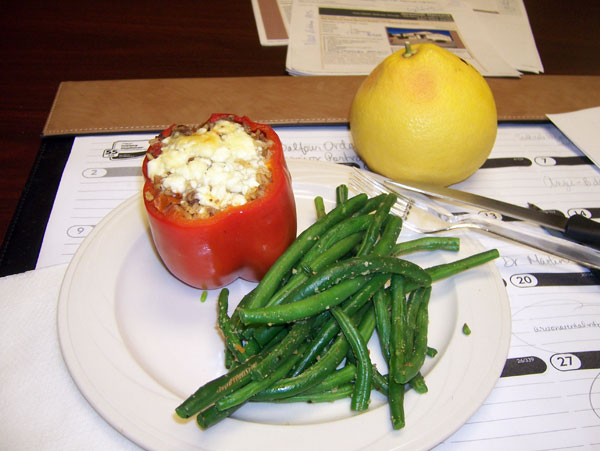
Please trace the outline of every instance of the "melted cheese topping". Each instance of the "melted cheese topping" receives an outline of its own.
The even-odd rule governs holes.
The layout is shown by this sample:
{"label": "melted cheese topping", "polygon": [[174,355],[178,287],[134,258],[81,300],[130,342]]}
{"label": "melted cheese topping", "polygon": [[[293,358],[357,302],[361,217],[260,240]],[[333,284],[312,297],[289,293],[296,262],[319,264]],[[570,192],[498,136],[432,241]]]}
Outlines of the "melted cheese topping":
{"label": "melted cheese topping", "polygon": [[242,125],[228,120],[218,120],[210,130],[206,127],[200,128],[190,135],[176,133],[162,141],[162,153],[156,158],[148,162],[148,176],[156,182],[160,181],[161,189],[165,192],[179,196],[193,208],[194,213],[202,216],[232,206],[244,205],[250,199],[260,186],[265,174],[269,175],[264,156],[267,152],[268,144],[248,134]]}

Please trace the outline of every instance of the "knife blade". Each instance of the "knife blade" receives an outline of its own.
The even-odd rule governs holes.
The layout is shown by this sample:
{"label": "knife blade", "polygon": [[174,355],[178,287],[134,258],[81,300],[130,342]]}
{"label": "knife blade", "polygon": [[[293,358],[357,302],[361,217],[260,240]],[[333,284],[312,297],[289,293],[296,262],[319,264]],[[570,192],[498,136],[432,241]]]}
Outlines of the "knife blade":
{"label": "knife blade", "polygon": [[568,238],[587,244],[600,245],[600,224],[582,215],[577,214],[567,218],[562,216],[520,206],[502,201],[455,189],[421,182],[408,182],[385,179],[384,183],[395,188],[400,188],[439,198],[458,202],[496,212],[562,232]]}

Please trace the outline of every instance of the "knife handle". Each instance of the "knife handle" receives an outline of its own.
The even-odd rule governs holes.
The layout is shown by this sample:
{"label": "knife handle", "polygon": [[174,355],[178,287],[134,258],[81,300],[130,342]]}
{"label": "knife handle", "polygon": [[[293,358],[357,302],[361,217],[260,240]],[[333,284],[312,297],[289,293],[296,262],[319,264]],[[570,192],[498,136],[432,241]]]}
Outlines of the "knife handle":
{"label": "knife handle", "polygon": [[577,241],[600,246],[600,224],[590,219],[578,214],[572,216],[567,220],[567,224],[565,228],[565,235]]}

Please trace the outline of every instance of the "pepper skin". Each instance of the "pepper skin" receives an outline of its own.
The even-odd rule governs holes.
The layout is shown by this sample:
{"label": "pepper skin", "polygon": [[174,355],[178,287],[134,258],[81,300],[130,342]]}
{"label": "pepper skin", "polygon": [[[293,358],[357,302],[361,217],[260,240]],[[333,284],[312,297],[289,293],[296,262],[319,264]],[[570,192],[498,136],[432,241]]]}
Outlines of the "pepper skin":
{"label": "pepper skin", "polygon": [[[209,218],[197,219],[187,219],[175,209],[166,209],[164,213],[155,205],[155,199],[168,203],[177,200],[155,192],[154,186],[147,174],[148,155],[143,161],[143,172],[145,180],[143,196],[153,240],[158,253],[168,270],[176,277],[187,284],[200,289],[212,289],[224,286],[239,278],[251,281],[259,281],[275,261],[295,239],[297,229],[296,210],[290,175],[284,158],[282,146],[278,136],[270,126],[256,123],[247,118],[228,114],[213,114],[208,121],[216,123],[219,119],[228,118],[238,123],[249,126],[252,131],[260,130],[272,144],[267,165],[271,171],[272,179],[264,195],[241,206],[228,208]],[[173,125],[159,135],[159,141],[149,146],[148,153],[155,157],[160,153],[161,139],[170,135]]]}

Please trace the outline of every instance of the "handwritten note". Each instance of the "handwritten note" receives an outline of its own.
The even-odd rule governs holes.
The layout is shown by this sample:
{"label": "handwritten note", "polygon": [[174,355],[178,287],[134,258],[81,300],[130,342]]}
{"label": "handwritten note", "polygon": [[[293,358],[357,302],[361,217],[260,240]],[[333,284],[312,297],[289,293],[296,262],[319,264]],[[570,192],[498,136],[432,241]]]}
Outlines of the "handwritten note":
{"label": "handwritten note", "polygon": [[597,208],[600,203],[600,170],[563,135],[551,125],[528,125],[506,124],[500,127],[496,144],[489,159],[479,171],[466,181],[456,185],[457,188],[527,206],[531,203],[543,209],[557,210],[569,216],[577,211],[591,218],[600,218]]}
{"label": "handwritten note", "polygon": [[358,168],[365,169],[365,165],[355,152],[349,132],[348,127],[344,126],[328,126],[326,127],[302,127],[278,128],[277,132],[281,139],[286,157],[307,159],[315,161],[323,161],[350,165]]}
{"label": "handwritten note", "polygon": [[[497,449],[562,449],[574,447],[591,449],[599,443],[600,429],[600,276],[566,260],[488,236],[482,233],[477,236],[484,247],[498,247],[501,257],[496,263],[505,282],[511,303],[513,330],[510,352],[503,374],[492,393],[474,416],[438,449],[449,449],[474,450],[483,447]],[[461,189],[527,206],[531,203],[567,216],[578,213],[594,219],[600,218],[600,170],[554,127],[546,124],[534,125],[504,124],[499,130],[497,142],[487,163],[472,177],[456,186]]]}

